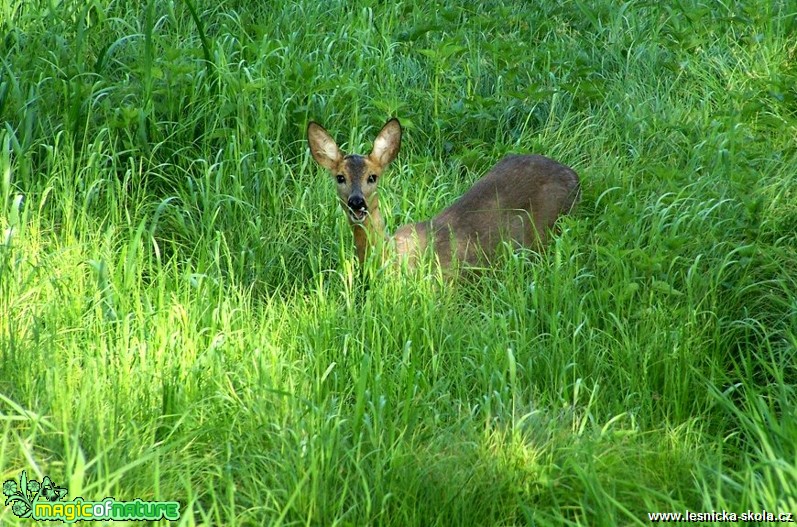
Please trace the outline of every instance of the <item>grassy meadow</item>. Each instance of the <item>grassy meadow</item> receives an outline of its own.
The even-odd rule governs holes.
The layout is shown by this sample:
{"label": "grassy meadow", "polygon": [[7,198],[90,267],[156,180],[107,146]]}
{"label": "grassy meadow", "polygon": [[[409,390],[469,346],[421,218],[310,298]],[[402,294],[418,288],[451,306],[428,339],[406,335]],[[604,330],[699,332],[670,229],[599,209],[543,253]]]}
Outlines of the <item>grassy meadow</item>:
{"label": "grassy meadow", "polygon": [[[47,477],[87,500],[178,500],[181,526],[648,525],[650,512],[797,512],[797,4],[792,0],[641,2],[582,1],[420,2],[5,0],[0,3],[0,480]],[[394,276],[372,266],[361,270],[330,177],[311,160],[304,135],[309,119],[323,123],[345,151],[367,153],[380,126],[394,115],[405,125],[402,151],[380,184],[380,202],[389,230],[440,212],[507,152],[542,153],[573,167],[582,178],[583,200],[544,256],[506,249],[492,269],[457,284],[441,284],[436,275]],[[28,525],[0,502],[0,525]]]}

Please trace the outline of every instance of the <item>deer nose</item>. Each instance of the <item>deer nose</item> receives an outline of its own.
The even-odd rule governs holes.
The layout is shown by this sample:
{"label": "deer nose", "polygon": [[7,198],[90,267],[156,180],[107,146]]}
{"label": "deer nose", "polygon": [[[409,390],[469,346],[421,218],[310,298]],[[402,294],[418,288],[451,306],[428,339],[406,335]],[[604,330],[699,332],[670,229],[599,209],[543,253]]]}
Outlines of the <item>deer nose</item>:
{"label": "deer nose", "polygon": [[365,200],[363,196],[355,195],[351,195],[348,200],[348,205],[351,210],[355,211],[359,211],[367,208]]}

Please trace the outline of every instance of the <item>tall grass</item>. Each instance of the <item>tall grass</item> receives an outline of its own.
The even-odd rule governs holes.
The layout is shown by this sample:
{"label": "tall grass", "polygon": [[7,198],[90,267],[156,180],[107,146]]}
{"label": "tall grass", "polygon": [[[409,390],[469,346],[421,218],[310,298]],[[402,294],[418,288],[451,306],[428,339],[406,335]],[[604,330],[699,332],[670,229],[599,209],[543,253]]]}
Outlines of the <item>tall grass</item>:
{"label": "tall grass", "polygon": [[[69,489],[69,497],[181,501],[181,525],[636,525],[648,523],[648,511],[797,512],[797,144],[797,18],[791,2],[586,3],[577,0],[536,5],[518,1],[450,4],[352,2],[55,2],[10,0],[0,6],[0,453],[0,480],[47,475]],[[449,286],[425,277],[362,276],[330,182],[309,158],[303,134],[309,118],[324,122],[348,151],[366,152],[379,126],[393,114],[406,126],[402,153],[380,185],[389,227],[435,215],[507,152],[542,152],[574,167],[583,179],[584,201],[545,255],[506,251],[494,268],[475,279]],[[1,507],[0,524],[21,524],[9,507]]]}

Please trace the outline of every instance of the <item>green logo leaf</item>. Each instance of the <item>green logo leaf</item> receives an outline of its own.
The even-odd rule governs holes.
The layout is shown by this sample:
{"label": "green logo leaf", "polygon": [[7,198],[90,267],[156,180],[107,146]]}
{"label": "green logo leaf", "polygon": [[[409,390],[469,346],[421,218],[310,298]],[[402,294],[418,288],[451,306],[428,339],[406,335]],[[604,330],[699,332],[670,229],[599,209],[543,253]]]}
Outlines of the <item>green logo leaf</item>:
{"label": "green logo leaf", "polygon": [[6,497],[5,505],[10,506],[13,513],[21,518],[31,517],[34,504],[40,497],[52,502],[64,499],[68,489],[55,485],[49,477],[45,476],[41,483],[36,480],[28,480],[26,471],[23,470],[21,474],[18,482],[11,480],[6,480],[2,485],[3,493]]}

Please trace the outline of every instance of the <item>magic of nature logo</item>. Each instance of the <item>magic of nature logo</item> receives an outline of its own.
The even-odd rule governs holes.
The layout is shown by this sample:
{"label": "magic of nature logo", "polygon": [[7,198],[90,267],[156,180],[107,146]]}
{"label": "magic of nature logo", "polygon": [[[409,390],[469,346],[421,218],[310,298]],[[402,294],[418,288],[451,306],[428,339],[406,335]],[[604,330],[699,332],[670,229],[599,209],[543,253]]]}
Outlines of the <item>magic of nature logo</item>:
{"label": "magic of nature logo", "polygon": [[77,521],[154,521],[162,519],[173,521],[180,518],[179,501],[144,501],[137,499],[130,501],[121,501],[108,497],[99,502],[85,501],[81,496],[70,500],[65,500],[67,489],[57,485],[46,475],[41,482],[27,478],[26,471],[22,471],[18,481],[6,480],[2,486],[3,494],[6,498],[5,503],[17,517],[43,521],[64,521],[70,523]]}

